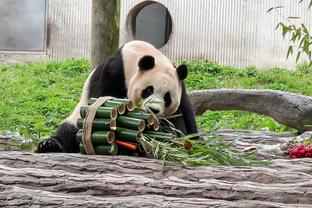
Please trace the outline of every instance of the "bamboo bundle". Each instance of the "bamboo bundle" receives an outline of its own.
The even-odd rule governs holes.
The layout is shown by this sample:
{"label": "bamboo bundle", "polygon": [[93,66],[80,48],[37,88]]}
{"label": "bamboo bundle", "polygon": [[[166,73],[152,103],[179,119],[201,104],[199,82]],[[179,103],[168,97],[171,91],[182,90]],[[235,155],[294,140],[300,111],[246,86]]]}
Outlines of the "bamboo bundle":
{"label": "bamboo bundle", "polygon": [[[76,140],[80,145],[80,151],[82,154],[121,155],[144,156],[148,154],[156,159],[178,161],[185,165],[268,165],[269,161],[253,161],[252,159],[256,156],[253,152],[241,154],[238,150],[233,149],[232,144],[223,144],[223,142],[218,142],[217,137],[212,137],[208,140],[190,141],[189,138],[196,137],[200,134],[179,137],[181,134],[167,119],[160,116],[156,116],[152,113],[136,109],[130,100],[117,98],[105,97],[99,99],[91,98],[89,103],[95,103],[91,106],[82,106],[80,112],[82,118],[78,119],[77,125],[80,130],[77,133]],[[89,110],[96,109],[95,112]]]}
{"label": "bamboo bundle", "polygon": [[[113,98],[105,101],[95,112],[95,117],[92,122],[91,140],[96,154],[106,154],[113,155],[118,154],[118,149],[124,152],[125,148],[127,153],[142,155],[143,149],[139,140],[141,135],[144,134],[149,137],[155,138],[161,141],[169,141],[173,136],[173,134],[158,132],[160,124],[156,116],[150,113],[136,109],[134,104],[131,100],[117,98]],[[85,122],[90,106],[82,106],[80,110],[81,117],[77,122],[78,130],[76,137],[77,142],[80,143],[80,153],[86,153],[83,142],[84,122]],[[88,101],[91,105],[97,101],[97,98],[92,98]]]}

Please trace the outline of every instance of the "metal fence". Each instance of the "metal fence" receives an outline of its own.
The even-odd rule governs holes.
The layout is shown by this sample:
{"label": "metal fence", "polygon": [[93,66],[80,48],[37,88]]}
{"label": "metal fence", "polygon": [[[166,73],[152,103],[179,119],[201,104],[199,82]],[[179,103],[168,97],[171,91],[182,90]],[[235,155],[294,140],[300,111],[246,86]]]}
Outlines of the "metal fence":
{"label": "metal fence", "polygon": [[[286,60],[286,53],[289,42],[281,37],[281,32],[274,29],[279,21],[287,22],[286,17],[291,16],[300,16],[302,19],[292,19],[296,23],[304,23],[312,30],[312,11],[307,9],[308,0],[298,5],[298,0],[189,0],[160,0],[154,1],[132,0],[121,0],[120,19],[120,45],[134,39],[129,20],[140,3],[158,2],[164,5],[168,10],[172,20],[171,34],[168,41],[160,50],[175,62],[180,62],[184,59],[212,60],[224,65],[243,67],[254,65],[261,68],[273,67],[275,66],[292,68],[296,65],[294,56]],[[0,48],[0,61],[13,62],[17,61],[51,59],[61,60],[71,58],[90,58],[91,18],[91,8],[92,0],[21,0],[25,1],[43,1],[47,4],[44,20],[44,51],[4,50]],[[283,5],[283,9],[278,10],[267,13],[269,7]],[[2,7],[8,3],[12,4],[13,0],[0,0]],[[0,16],[0,30],[6,30],[1,27],[2,18],[6,15]],[[141,21],[145,18],[141,16]]]}
{"label": "metal fence", "polygon": [[[308,8],[308,1],[304,1],[300,4],[295,0],[211,0],[157,0],[166,7],[167,7],[171,15],[173,24],[171,36],[167,44],[163,46],[160,50],[172,59],[179,63],[182,59],[212,60],[224,65],[229,65],[239,67],[244,67],[252,65],[262,68],[273,67],[275,66],[292,68],[296,65],[294,56],[286,60],[286,54],[288,45],[288,41],[281,38],[281,31],[274,30],[278,22],[287,22],[286,17],[291,16],[299,16],[302,18],[297,20],[293,19],[296,24],[302,22],[312,29],[312,12]],[[130,30],[128,18],[131,18],[131,12],[138,4],[147,1],[137,0],[122,0],[121,9],[121,17],[120,46],[133,38]],[[269,7],[283,5],[284,8],[267,13]]]}

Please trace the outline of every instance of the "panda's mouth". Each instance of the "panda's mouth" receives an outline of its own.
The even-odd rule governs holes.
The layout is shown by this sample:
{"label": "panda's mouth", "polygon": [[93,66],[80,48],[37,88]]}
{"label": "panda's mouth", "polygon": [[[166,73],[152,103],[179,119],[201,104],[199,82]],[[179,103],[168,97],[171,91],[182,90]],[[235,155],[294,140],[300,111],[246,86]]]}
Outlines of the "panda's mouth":
{"label": "panda's mouth", "polygon": [[164,101],[161,100],[161,99],[153,97],[154,96],[149,96],[151,97],[146,98],[143,103],[142,108],[143,106],[144,110],[148,110],[157,115],[162,115],[164,112]]}

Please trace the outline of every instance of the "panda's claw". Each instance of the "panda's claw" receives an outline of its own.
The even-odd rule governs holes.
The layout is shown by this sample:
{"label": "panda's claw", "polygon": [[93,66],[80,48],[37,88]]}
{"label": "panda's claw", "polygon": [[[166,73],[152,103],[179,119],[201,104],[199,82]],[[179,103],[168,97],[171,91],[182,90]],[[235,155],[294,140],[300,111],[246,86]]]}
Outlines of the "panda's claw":
{"label": "panda's claw", "polygon": [[38,143],[36,152],[39,153],[57,152],[64,152],[62,146],[57,140],[51,138],[46,140],[45,140]]}

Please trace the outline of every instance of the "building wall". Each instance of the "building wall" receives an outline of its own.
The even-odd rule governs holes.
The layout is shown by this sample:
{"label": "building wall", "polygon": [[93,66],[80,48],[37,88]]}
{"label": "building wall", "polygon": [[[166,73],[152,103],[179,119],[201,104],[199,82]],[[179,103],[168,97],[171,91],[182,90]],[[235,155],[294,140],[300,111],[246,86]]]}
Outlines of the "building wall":
{"label": "building wall", "polygon": [[[156,0],[167,7],[172,17],[173,25],[173,31],[170,39],[160,50],[174,61],[179,62],[184,59],[188,59],[213,60],[220,64],[240,67],[244,67],[252,65],[262,68],[272,67],[276,66],[292,68],[296,65],[294,56],[286,60],[286,52],[289,43],[281,37],[281,32],[274,29],[279,21],[287,22],[286,17],[291,16],[302,16],[301,20],[291,20],[294,22],[304,22],[308,27],[312,29],[312,12],[308,10],[308,0],[298,5],[298,1],[290,0],[278,0],[274,1],[270,0],[197,0]],[[121,6],[120,35],[120,46],[132,39],[134,39],[127,21],[131,10],[138,4],[145,1],[139,0],[122,0]],[[284,5],[283,9],[266,13],[270,7]]]}
{"label": "building wall", "polygon": [[[286,22],[285,17],[290,16],[301,16],[303,19],[291,21],[303,22],[312,30],[312,12],[307,10],[308,0],[299,5],[295,0],[214,0],[156,0],[168,8],[172,18],[173,25],[171,37],[165,46],[159,49],[165,54],[176,62],[187,59],[213,60],[221,64],[242,67],[253,65],[262,68],[277,66],[293,68],[296,64],[294,56],[286,61],[286,54],[288,42],[281,37],[280,31],[275,30],[276,24],[281,21]],[[9,62],[32,61],[50,59],[61,60],[71,58],[90,58],[91,16],[91,0],[22,0],[26,1],[46,1],[45,36],[45,46],[43,51],[16,51],[0,50],[0,62]],[[120,46],[133,39],[127,19],[130,12],[136,5],[145,1],[141,0],[121,0],[120,37]],[[281,11],[266,12],[271,6],[285,5]],[[12,0],[0,0],[2,6],[7,1],[12,2]]]}

